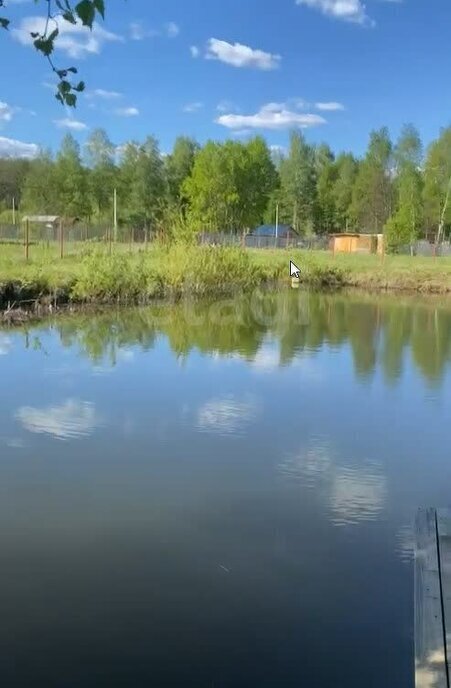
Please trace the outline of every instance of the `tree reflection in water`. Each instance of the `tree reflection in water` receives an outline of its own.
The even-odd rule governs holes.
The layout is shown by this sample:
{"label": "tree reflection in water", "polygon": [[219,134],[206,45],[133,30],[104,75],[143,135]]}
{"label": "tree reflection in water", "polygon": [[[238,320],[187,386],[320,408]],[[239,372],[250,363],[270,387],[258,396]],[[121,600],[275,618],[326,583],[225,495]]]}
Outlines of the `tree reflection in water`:
{"label": "tree reflection in water", "polygon": [[94,362],[116,365],[120,350],[135,346],[148,351],[154,346],[157,337],[166,337],[173,352],[183,359],[193,350],[220,356],[235,355],[251,362],[257,361],[269,337],[278,343],[279,353],[278,366],[290,366],[299,355],[313,355],[324,346],[338,348],[349,346],[352,351],[356,376],[368,380],[380,367],[387,381],[395,383],[401,376],[406,355],[410,355],[416,367],[430,383],[439,384],[451,358],[451,302],[430,297],[426,300],[403,296],[318,293],[256,290],[253,294],[240,296],[226,301],[184,301],[145,308],[110,310],[95,314],[89,312],[69,317],[61,317],[43,324],[32,332],[34,336],[52,327],[58,331],[63,346],[76,348]]}

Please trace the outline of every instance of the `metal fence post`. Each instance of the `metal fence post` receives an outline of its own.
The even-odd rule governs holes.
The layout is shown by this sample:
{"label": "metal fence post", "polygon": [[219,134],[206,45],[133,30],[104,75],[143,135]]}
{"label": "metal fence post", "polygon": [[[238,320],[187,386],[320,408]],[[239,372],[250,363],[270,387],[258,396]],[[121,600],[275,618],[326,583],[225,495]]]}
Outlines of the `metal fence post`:
{"label": "metal fence post", "polygon": [[64,233],[63,222],[60,218],[59,226],[60,240],[60,258],[63,259],[64,257]]}
{"label": "metal fence post", "polygon": [[25,225],[25,258],[28,262],[29,256],[29,221],[27,218]]}

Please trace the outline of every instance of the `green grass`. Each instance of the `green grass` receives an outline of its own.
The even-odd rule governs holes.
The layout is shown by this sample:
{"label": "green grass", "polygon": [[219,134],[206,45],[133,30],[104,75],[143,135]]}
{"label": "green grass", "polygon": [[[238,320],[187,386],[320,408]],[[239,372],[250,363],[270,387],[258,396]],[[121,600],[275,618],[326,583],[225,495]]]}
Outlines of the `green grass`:
{"label": "green grass", "polygon": [[317,251],[251,250],[251,255],[256,264],[266,265],[269,261],[274,265],[288,265],[288,260],[293,260],[301,269],[305,266],[314,265],[319,273],[335,269],[340,275],[345,286],[352,286],[370,289],[389,289],[411,291],[443,293],[451,292],[451,257],[436,258],[415,256],[387,256],[383,258],[374,255],[356,254],[338,254],[334,256],[329,251]]}
{"label": "green grass", "polygon": [[404,256],[388,256],[383,259],[377,256],[339,254],[335,256],[325,251],[265,250],[175,245],[168,247],[153,245],[146,248],[136,244],[130,252],[128,245],[114,246],[111,256],[106,246],[77,245],[78,254],[70,253],[61,260],[58,245],[30,247],[30,259],[26,262],[22,245],[0,244],[0,306],[35,299],[55,298],[61,300],[134,303],[145,302],[155,297],[227,293],[278,280],[289,282],[289,261],[293,260],[301,268],[301,279],[306,284],[317,287],[353,286],[368,289],[392,289],[430,293],[451,293],[451,258],[428,258]]}

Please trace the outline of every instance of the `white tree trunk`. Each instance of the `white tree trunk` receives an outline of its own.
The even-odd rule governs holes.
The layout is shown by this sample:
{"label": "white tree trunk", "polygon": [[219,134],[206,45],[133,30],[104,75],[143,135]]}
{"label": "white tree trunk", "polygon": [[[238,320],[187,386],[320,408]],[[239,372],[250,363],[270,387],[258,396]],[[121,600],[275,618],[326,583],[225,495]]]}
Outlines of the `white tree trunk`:
{"label": "white tree trunk", "polygon": [[442,238],[444,229],[446,214],[448,207],[450,199],[451,191],[451,176],[448,183],[447,192],[445,198],[444,204],[442,209],[436,242],[437,245],[441,243]]}

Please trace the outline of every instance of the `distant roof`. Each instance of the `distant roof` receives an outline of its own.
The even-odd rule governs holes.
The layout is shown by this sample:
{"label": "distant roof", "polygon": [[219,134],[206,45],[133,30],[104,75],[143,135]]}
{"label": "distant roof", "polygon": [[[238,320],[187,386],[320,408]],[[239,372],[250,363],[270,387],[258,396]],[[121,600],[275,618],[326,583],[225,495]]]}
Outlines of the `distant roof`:
{"label": "distant roof", "polygon": [[360,233],[352,232],[340,232],[338,233],[334,233],[330,234],[330,237],[336,238],[347,237],[358,237],[362,235]]}
{"label": "distant roof", "polygon": [[27,221],[37,223],[48,224],[52,224],[56,222],[60,219],[59,216],[47,215],[31,215],[22,217],[22,221]]}
{"label": "distant roof", "polygon": [[22,217],[22,221],[27,221],[32,223],[49,225],[50,224],[55,224],[62,220],[65,226],[72,226],[78,223],[81,220],[77,217],[73,217],[49,215],[30,215]]}
{"label": "distant roof", "polygon": [[282,224],[277,226],[272,224],[265,224],[267,225],[262,225],[251,232],[251,235],[255,236],[268,237],[285,237],[291,235],[297,235],[297,233],[290,225],[286,225]]}

